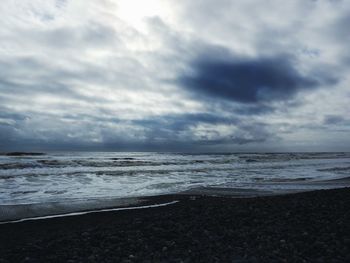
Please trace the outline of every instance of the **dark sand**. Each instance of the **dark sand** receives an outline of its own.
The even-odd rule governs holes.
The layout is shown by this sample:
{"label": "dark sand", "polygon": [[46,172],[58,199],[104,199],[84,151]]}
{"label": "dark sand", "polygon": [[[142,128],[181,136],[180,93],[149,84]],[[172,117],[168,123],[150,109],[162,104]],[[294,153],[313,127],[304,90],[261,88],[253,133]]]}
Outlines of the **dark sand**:
{"label": "dark sand", "polygon": [[150,203],[164,203],[176,200],[181,202],[164,207],[98,213],[76,216],[0,225],[0,262],[350,262],[350,188],[326,190],[286,195],[249,198],[216,197],[185,195],[176,195],[153,197]]}

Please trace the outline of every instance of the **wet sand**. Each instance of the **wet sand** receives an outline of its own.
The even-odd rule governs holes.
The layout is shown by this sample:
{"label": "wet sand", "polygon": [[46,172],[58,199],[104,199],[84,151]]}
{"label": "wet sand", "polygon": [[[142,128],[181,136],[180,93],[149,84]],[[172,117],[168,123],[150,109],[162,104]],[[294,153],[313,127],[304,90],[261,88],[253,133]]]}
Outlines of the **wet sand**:
{"label": "wet sand", "polygon": [[35,218],[48,216],[51,217],[61,217],[65,215],[70,215],[76,213],[91,213],[98,212],[102,210],[111,210],[117,208],[125,208],[145,206],[154,205],[157,200],[168,200],[176,197],[176,199],[184,199],[183,195],[190,196],[227,196],[235,198],[244,198],[261,196],[285,194],[289,192],[284,190],[274,191],[266,191],[254,189],[206,187],[200,187],[178,193],[174,195],[169,195],[140,197],[101,199],[80,200],[67,202],[58,202],[29,204],[7,205],[0,205],[0,224],[8,222],[15,222],[21,220],[35,219]]}
{"label": "wet sand", "polygon": [[344,188],[275,196],[266,196],[250,198],[233,198],[229,196],[216,197],[201,195],[171,195],[149,198],[148,204],[162,204],[172,202],[170,205],[150,208],[94,213],[82,215],[0,225],[0,262],[350,262],[350,188]]}

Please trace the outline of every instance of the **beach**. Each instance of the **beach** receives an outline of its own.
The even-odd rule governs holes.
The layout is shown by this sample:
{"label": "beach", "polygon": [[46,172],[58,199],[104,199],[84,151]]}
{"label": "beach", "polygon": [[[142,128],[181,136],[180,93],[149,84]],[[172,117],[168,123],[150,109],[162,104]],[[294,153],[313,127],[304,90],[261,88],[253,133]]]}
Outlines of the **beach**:
{"label": "beach", "polygon": [[[0,225],[0,262],[208,262],[350,262],[350,188],[341,189],[323,190],[283,195],[246,198],[233,198],[229,195],[221,196],[194,195],[188,194],[166,195],[148,198],[147,205],[155,205],[154,207],[94,213]],[[162,206],[156,204],[169,204]]]}
{"label": "beach", "polygon": [[350,263],[350,45],[350,1],[333,0],[247,1],[212,0],[200,1],[152,0],[148,1],[128,0],[6,0],[1,2],[0,51],[0,263],[200,263],[223,262],[246,263],[301,262]]}

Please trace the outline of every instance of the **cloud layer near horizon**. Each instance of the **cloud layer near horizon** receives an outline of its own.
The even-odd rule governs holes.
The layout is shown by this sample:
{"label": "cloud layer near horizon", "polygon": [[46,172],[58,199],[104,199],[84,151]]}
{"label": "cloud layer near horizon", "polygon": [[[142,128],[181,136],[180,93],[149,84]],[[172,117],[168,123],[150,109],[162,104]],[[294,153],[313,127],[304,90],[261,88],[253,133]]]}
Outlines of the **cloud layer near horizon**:
{"label": "cloud layer near horizon", "polygon": [[59,0],[5,0],[0,9],[0,151],[28,149],[47,150],[132,150],[219,151],[350,150],[350,87],[350,54],[348,45],[350,20],[350,2],[345,0],[293,1],[282,2],[275,0],[265,2],[250,0],[245,1],[211,0],[197,1],[153,0],[147,1],[125,0],[84,0],[79,1]]}

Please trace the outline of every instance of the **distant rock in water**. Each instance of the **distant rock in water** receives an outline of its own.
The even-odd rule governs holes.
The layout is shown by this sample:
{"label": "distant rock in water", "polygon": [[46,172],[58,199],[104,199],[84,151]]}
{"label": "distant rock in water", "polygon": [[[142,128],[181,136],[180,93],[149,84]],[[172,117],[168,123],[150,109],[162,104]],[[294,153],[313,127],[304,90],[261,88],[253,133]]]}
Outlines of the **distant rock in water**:
{"label": "distant rock in water", "polygon": [[133,160],[136,158],[127,157],[123,157],[125,158],[109,158],[112,160]]}
{"label": "distant rock in water", "polygon": [[38,156],[45,155],[44,153],[34,152],[11,152],[9,153],[4,154],[7,156]]}
{"label": "distant rock in water", "polygon": [[258,160],[252,159],[247,159],[246,162],[258,162]]}

